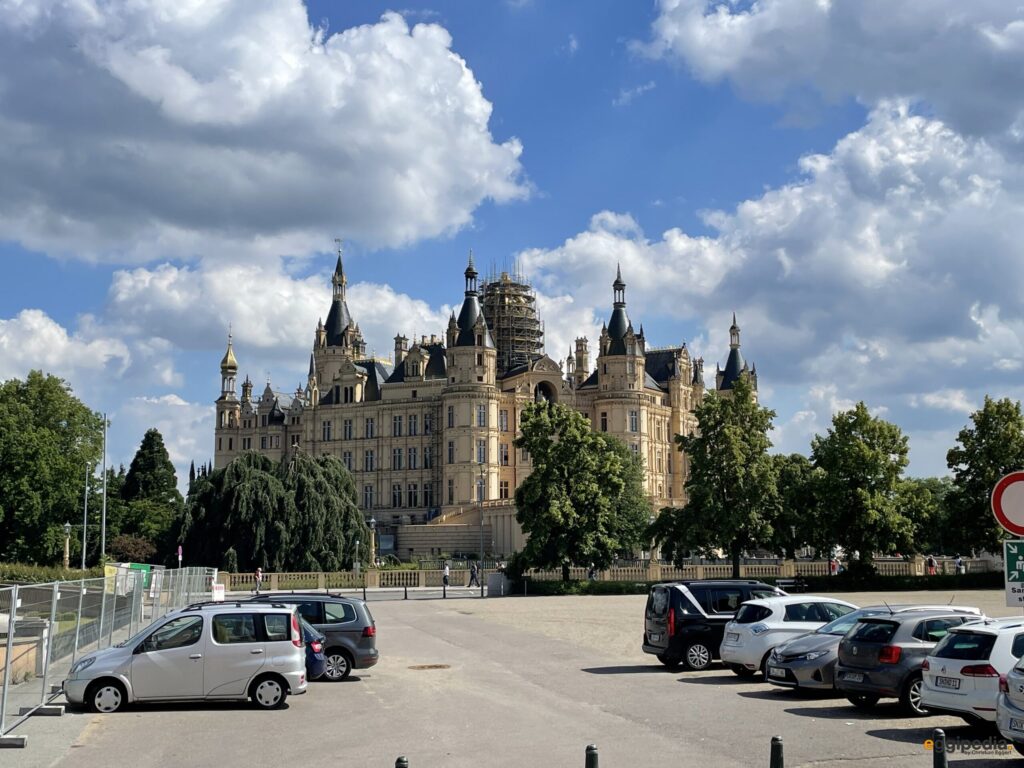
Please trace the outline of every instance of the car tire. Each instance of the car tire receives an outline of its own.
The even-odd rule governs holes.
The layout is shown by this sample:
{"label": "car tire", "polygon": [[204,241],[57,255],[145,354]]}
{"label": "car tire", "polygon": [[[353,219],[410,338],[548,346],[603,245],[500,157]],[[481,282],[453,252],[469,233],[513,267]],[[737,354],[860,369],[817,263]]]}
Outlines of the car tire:
{"label": "car tire", "polygon": [[768,677],[767,669],[768,665],[768,661],[771,651],[768,651],[763,657],[760,663],[758,672],[759,671],[761,675],[763,680],[767,681]]}
{"label": "car tire", "polygon": [[729,668],[738,676],[746,679],[751,678],[755,675],[755,671],[751,670],[740,664],[728,664]]}
{"label": "car tire", "polygon": [[283,679],[275,675],[265,675],[254,680],[250,687],[250,699],[255,706],[261,709],[277,709],[283,707],[288,695],[287,685]]}
{"label": "car tire", "polygon": [[687,668],[693,671],[703,671],[710,667],[712,660],[712,654],[709,648],[704,643],[698,642],[694,642],[689,645],[685,651],[684,658]]}
{"label": "car tire", "polygon": [[866,694],[851,694],[846,697],[850,703],[857,708],[863,710],[868,710],[873,709],[878,702],[880,697],[876,695]]}
{"label": "car tire", "polygon": [[85,705],[88,710],[95,713],[110,714],[122,710],[127,702],[127,694],[124,685],[115,679],[102,679],[90,684],[85,696]]}
{"label": "car tire", "polygon": [[923,684],[922,675],[919,672],[908,679],[901,690],[899,700],[901,706],[907,716],[918,717],[927,716],[930,712],[921,704],[921,689]]}
{"label": "car tire", "polygon": [[330,681],[335,682],[346,679],[351,673],[353,666],[352,659],[348,651],[341,649],[330,649],[325,653],[326,661],[324,678]]}
{"label": "car tire", "polygon": [[677,669],[682,663],[682,659],[678,656],[666,654],[658,654],[657,657],[660,662],[667,668],[671,670]]}

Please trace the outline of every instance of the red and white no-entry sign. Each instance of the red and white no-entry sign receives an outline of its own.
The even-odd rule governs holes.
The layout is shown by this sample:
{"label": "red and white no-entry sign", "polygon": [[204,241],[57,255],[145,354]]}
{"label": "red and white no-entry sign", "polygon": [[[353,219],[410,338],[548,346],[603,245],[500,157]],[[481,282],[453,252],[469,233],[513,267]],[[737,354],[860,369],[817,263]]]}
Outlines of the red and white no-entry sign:
{"label": "red and white no-entry sign", "polygon": [[996,520],[1002,528],[1017,537],[1024,537],[1024,471],[1015,471],[1001,478],[994,487],[991,497],[991,506]]}

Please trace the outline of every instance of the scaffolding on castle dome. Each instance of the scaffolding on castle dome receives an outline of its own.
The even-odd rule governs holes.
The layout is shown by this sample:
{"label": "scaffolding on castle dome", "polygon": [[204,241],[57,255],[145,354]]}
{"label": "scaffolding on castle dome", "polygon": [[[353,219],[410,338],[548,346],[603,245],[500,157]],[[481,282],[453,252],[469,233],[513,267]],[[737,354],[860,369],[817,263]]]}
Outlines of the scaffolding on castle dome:
{"label": "scaffolding on castle dome", "polygon": [[497,351],[497,363],[499,374],[530,363],[530,361],[543,353],[544,327],[537,314],[535,292],[515,263],[512,272],[504,270],[499,273],[492,268],[489,274],[485,277],[480,291],[482,310]]}

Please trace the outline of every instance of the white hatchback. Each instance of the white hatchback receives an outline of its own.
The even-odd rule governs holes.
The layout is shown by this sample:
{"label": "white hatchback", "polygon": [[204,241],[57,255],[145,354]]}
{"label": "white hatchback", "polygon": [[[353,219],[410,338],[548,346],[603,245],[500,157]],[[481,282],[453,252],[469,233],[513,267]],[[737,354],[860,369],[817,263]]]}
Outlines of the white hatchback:
{"label": "white hatchback", "polygon": [[163,617],[118,646],[85,655],[75,662],[62,688],[70,704],[83,704],[95,712],[116,712],[129,702],[153,700],[250,699],[262,709],[280,708],[288,695],[306,692],[305,651],[295,605],[264,603],[201,603]]}
{"label": "white hatchback", "polygon": [[859,606],[834,598],[825,596],[791,595],[751,600],[742,604],[733,620],[726,625],[720,655],[723,662],[738,675],[748,677],[759,671],[765,672],[769,655],[776,646],[793,638],[816,630],[825,624],[856,610]]}
{"label": "white hatchback", "polygon": [[1018,616],[975,621],[950,629],[944,638],[933,648],[922,667],[921,705],[934,714],[946,713],[961,717],[969,723],[994,722],[996,718],[996,702],[999,694],[1000,678],[1010,671],[1024,651],[1024,619]]}

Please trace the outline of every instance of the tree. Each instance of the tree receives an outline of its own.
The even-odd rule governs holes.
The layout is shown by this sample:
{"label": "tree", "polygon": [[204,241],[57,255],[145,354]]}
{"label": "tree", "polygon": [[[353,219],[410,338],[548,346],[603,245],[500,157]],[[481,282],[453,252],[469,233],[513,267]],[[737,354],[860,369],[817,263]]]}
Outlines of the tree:
{"label": "tree", "polygon": [[149,540],[138,536],[119,534],[112,539],[108,548],[110,555],[120,562],[146,563],[156,554],[156,549]]}
{"label": "tree", "polygon": [[571,565],[593,565],[607,567],[617,552],[638,547],[650,510],[643,493],[639,460],[615,439],[592,431],[589,421],[576,411],[562,405],[544,402],[532,404],[523,410],[520,434],[514,445],[529,452],[532,464],[532,472],[516,491],[517,519],[528,538],[522,554],[523,562],[533,567],[561,567],[564,580],[568,580]]}
{"label": "tree", "polygon": [[818,550],[828,552],[834,544],[841,546],[850,560],[851,571],[873,572],[873,554],[907,550],[911,545],[914,523],[901,509],[899,495],[902,473],[908,462],[908,440],[896,425],[870,415],[864,403],[860,402],[851,410],[838,413],[833,417],[832,427],[825,436],[815,436],[812,442],[812,462],[822,471],[817,484],[819,528],[815,543]]}
{"label": "tree", "polygon": [[143,499],[175,505],[180,505],[182,501],[181,495],[177,487],[177,480],[174,467],[164,444],[161,433],[155,427],[147,430],[129,468],[123,485],[122,496],[127,501]]}
{"label": "tree", "polygon": [[697,429],[693,435],[678,435],[675,441],[689,459],[690,473],[686,484],[687,504],[680,508],[666,508],[652,530],[665,552],[678,562],[692,549],[710,556],[718,549],[725,549],[731,557],[733,577],[739,577],[740,557],[744,550],[770,543],[775,533],[772,524],[778,513],[779,501],[772,458],[766,452],[771,445],[768,435],[775,412],[757,405],[748,377],[739,377],[729,395],[711,393],[696,408]]}
{"label": "tree", "polygon": [[794,558],[797,550],[810,543],[818,526],[816,521],[817,505],[815,491],[817,479],[815,470],[810,460],[800,453],[787,454],[775,454],[770,457],[778,493],[778,510],[772,521],[773,534],[768,547],[778,553]]}
{"label": "tree", "polygon": [[69,386],[59,378],[33,370],[24,381],[12,379],[0,384],[0,560],[49,563],[61,557],[64,539],[63,524],[81,522],[83,488],[87,465],[95,467],[101,455],[102,419],[73,395]]}
{"label": "tree", "polygon": [[907,478],[902,481],[898,490],[898,504],[903,514],[913,521],[912,551],[927,553],[958,554],[964,546],[955,536],[950,536],[945,504],[946,497],[952,488],[952,481],[949,477],[932,478]]}
{"label": "tree", "polygon": [[965,550],[986,550],[992,552],[1001,552],[1001,540],[1007,536],[994,520],[990,504],[991,494],[998,480],[1007,473],[1024,468],[1024,419],[1020,403],[1008,399],[996,400],[986,397],[982,408],[971,414],[971,424],[959,432],[957,443],[947,454],[947,465],[953,474],[953,486],[946,498],[947,524],[947,541],[955,541]]}

